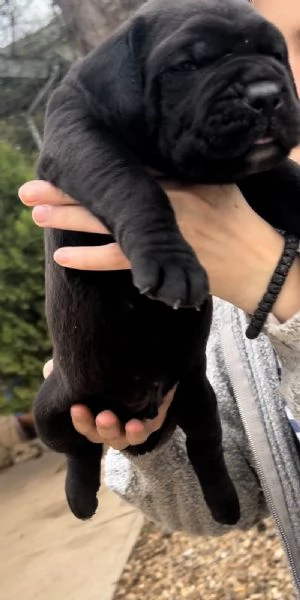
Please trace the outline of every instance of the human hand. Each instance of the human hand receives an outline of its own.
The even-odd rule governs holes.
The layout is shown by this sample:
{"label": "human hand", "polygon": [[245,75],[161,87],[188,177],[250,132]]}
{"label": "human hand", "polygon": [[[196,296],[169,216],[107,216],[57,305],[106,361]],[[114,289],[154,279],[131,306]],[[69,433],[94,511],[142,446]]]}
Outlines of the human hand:
{"label": "human hand", "polygon": [[[249,313],[253,313],[266,290],[283,248],[283,237],[252,210],[237,187],[233,185],[221,186],[185,186],[165,181],[164,188],[170,199],[175,210],[178,223],[184,236],[194,249],[201,263],[208,272],[210,284],[210,290],[212,294],[230,302]],[[29,182],[20,188],[19,195],[25,205],[33,207],[33,218],[36,224],[42,227],[49,227],[97,233],[107,233],[105,227],[94,217],[72,199],[45,182]],[[106,246],[81,248],[75,247],[58,249],[54,255],[55,261],[62,266],[85,270],[117,270],[130,268],[130,264],[117,244],[110,244]],[[274,315],[281,321],[288,319],[300,309],[300,264],[298,258],[292,267],[273,310]]]}
{"label": "human hand", "polygon": [[[162,427],[173,398],[175,390],[171,390],[167,395],[164,400],[158,411],[158,415],[155,419],[142,421],[136,419],[132,419],[123,427],[115,414],[110,411],[104,411],[99,413],[95,419],[87,407],[83,405],[74,405],[71,409],[71,417],[75,429],[92,443],[100,443],[105,444],[119,451],[125,450],[128,446],[134,446],[142,444],[147,441],[148,437]],[[43,373],[45,378],[49,376],[53,368],[53,361],[51,360],[44,365]]]}
{"label": "human hand", "polygon": [[300,146],[297,146],[291,153],[290,158],[299,164],[300,164]]}

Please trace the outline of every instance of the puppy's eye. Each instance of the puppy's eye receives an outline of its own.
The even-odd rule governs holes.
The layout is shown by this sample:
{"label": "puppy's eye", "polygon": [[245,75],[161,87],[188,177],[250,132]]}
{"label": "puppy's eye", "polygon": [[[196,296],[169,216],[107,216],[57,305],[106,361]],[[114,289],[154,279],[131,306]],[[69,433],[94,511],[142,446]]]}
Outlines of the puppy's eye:
{"label": "puppy's eye", "polygon": [[186,60],[173,66],[171,70],[176,72],[191,71],[195,71],[199,69],[198,65],[194,62]]}
{"label": "puppy's eye", "polygon": [[285,48],[284,44],[278,44],[276,47],[268,45],[269,46],[262,45],[259,49],[260,53],[267,56],[274,58],[276,60],[281,63],[286,64],[286,63],[288,59],[287,49]]}
{"label": "puppy's eye", "polygon": [[273,59],[274,57],[277,61],[282,63],[285,62],[285,57],[283,53],[279,51],[278,52],[274,52],[272,53]]}

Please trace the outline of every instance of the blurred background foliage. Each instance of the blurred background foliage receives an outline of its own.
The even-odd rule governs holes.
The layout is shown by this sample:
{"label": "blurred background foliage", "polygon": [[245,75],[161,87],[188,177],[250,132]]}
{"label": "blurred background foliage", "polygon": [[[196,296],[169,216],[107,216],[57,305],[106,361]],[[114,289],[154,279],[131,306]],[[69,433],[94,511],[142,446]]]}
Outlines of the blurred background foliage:
{"label": "blurred background foliage", "polygon": [[42,379],[42,365],[52,353],[44,313],[44,261],[42,232],[32,223],[30,211],[22,206],[17,197],[17,190],[24,182],[34,178],[36,161],[42,140],[44,110],[50,94],[74,60],[91,50],[140,5],[144,0],[47,0],[0,0],[0,211],[0,413],[22,412],[30,410],[33,399]]}

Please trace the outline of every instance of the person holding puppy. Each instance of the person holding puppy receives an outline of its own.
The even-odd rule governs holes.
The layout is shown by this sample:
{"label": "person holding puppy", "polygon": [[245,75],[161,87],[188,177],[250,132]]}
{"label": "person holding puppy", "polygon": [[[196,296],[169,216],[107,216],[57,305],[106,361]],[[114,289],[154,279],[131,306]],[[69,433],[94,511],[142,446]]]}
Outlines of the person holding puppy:
{"label": "person holding puppy", "polygon": [[[241,508],[241,518],[236,527],[247,530],[270,513],[277,525],[292,571],[296,588],[300,591],[300,504],[300,438],[296,437],[300,429],[300,255],[296,257],[261,335],[254,341],[247,339],[245,333],[249,320],[248,315],[253,315],[267,288],[284,246],[284,238],[253,211],[235,186],[206,187],[202,186],[182,187],[166,182],[165,187],[176,213],[178,222],[185,238],[193,247],[209,275],[211,293],[214,297],[214,319],[208,346],[208,377],[217,394],[223,430],[223,445],[228,469],[238,492]],[[99,414],[95,420],[85,406],[72,407],[73,423],[77,431],[95,443],[105,443],[112,447],[106,457],[106,485],[137,507],[150,519],[171,530],[182,530],[195,535],[221,535],[231,529],[213,521],[186,453],[183,433],[178,428],[163,446],[146,455],[133,457],[126,453],[127,446],[141,444],[162,425],[173,398],[169,393],[155,420],[143,422],[132,420],[123,429],[115,415],[108,411]],[[33,218],[38,226],[101,233],[106,231],[94,217],[61,192],[45,182],[29,182],[20,189],[20,197],[23,203],[33,208]],[[288,42],[291,65],[300,92],[300,5],[298,0],[255,0],[258,10],[281,29]],[[129,269],[130,265],[115,243],[101,248],[62,248],[55,253],[56,262],[65,267],[87,270]],[[300,150],[296,149],[293,158],[300,163]],[[51,370],[51,362],[45,368],[45,377]]]}

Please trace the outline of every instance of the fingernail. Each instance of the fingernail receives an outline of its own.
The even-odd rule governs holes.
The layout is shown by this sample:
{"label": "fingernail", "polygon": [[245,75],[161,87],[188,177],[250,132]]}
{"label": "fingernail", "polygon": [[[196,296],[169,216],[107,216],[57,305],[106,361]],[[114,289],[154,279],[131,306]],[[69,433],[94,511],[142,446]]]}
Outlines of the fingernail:
{"label": "fingernail", "polygon": [[39,205],[33,209],[32,215],[33,219],[37,224],[41,225],[46,224],[51,210],[51,206],[47,205]]}
{"label": "fingernail", "polygon": [[68,249],[64,248],[63,248],[56,251],[53,256],[54,260],[59,264],[63,266],[68,264],[70,255]]}
{"label": "fingernail", "polygon": [[29,204],[33,204],[37,201],[41,194],[43,183],[45,183],[41,181],[29,181],[31,182],[27,182],[20,187],[18,193],[20,198],[24,203]]}
{"label": "fingernail", "polygon": [[145,427],[143,422],[134,419],[130,421],[129,421],[126,426],[126,431],[131,434],[133,435],[137,435],[141,434],[145,432]]}
{"label": "fingernail", "polygon": [[106,411],[101,412],[96,418],[96,425],[106,430],[114,430],[117,425],[117,420],[116,416]]}
{"label": "fingernail", "polygon": [[104,424],[100,421],[96,420],[96,426],[102,430],[103,432],[108,433],[115,431],[115,425],[110,425]]}
{"label": "fingernail", "polygon": [[84,415],[81,407],[76,406],[72,406],[71,409],[72,416],[78,421],[84,421],[85,419],[85,415]]}

